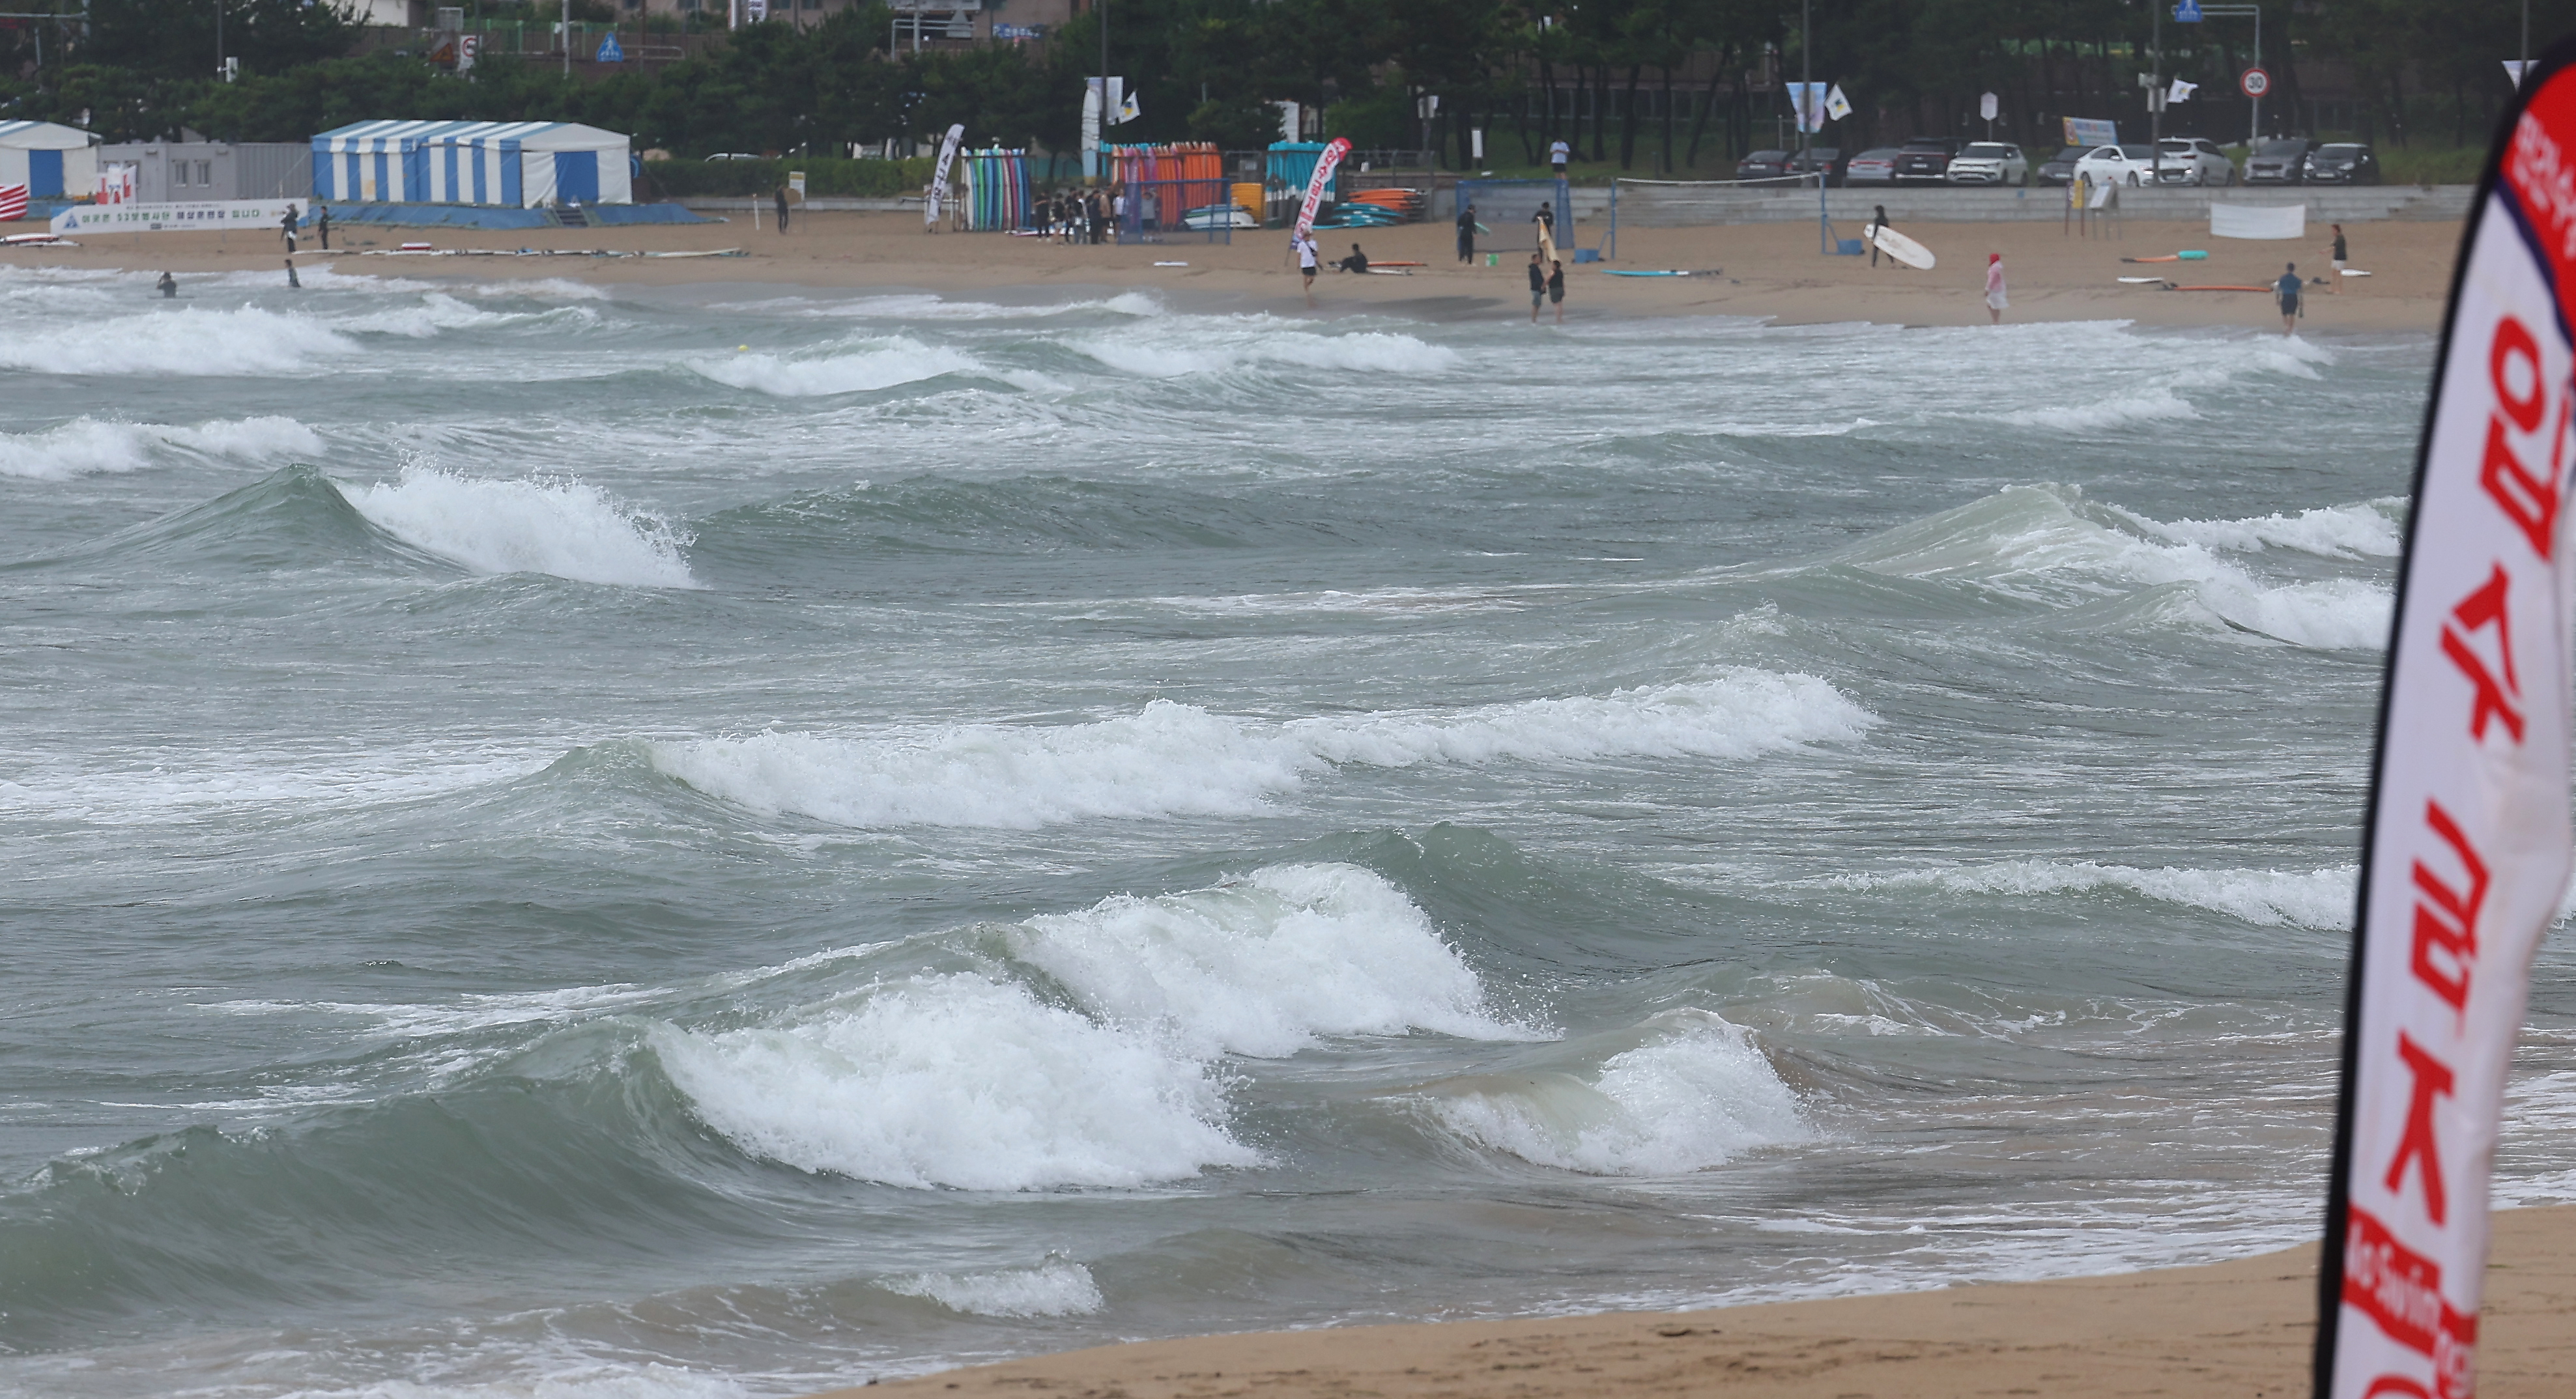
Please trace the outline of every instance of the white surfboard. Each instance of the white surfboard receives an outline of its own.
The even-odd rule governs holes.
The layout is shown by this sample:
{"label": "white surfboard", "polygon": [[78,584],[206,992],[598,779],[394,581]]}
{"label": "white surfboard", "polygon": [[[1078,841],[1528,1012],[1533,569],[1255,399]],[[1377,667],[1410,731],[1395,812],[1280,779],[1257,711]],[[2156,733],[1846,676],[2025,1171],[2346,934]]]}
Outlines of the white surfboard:
{"label": "white surfboard", "polygon": [[1930,250],[1908,236],[1882,225],[1872,228],[1871,236],[1879,250],[1904,265],[1921,270],[1931,270],[1936,264],[1935,256]]}

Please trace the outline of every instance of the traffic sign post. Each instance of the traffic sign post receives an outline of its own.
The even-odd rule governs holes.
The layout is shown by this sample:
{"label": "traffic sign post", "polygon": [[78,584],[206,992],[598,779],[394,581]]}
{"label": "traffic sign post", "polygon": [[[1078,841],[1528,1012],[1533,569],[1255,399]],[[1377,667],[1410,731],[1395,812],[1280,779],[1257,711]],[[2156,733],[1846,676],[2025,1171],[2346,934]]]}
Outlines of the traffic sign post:
{"label": "traffic sign post", "polygon": [[[2261,5],[2240,3],[2202,4],[2195,0],[2179,0],[2175,7],[2175,17],[2181,22],[2200,22],[2213,17],[2250,17],[2254,22],[2253,61],[2240,76],[2240,89],[2251,102],[2248,147],[2260,140],[2260,103],[2270,90],[2271,77],[2261,66]],[[2184,21],[2183,12],[2187,7],[2192,14]]]}
{"label": "traffic sign post", "polygon": [[2268,93],[2271,81],[2267,72],[2259,67],[2252,67],[2244,71],[2240,78],[2240,90],[2250,99],[2258,100]]}

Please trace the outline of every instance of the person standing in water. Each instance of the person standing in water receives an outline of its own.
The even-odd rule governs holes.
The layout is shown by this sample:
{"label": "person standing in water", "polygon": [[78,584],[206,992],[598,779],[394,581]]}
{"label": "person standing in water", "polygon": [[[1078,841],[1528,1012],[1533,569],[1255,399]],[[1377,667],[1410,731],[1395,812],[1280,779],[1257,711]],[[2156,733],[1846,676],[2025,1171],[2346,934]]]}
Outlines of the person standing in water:
{"label": "person standing in water", "polygon": [[1547,289],[1548,282],[1540,254],[1535,252],[1531,256],[1527,270],[1531,299],[1531,323],[1536,324]]}
{"label": "person standing in water", "polygon": [[2008,305],[2005,277],[2000,254],[1991,252],[1986,272],[1985,302],[1989,309],[1992,324],[1999,325],[2002,313]]}
{"label": "person standing in water", "polygon": [[2285,273],[2274,284],[2275,295],[2283,318],[2285,334],[2294,334],[2297,321],[2301,315],[2303,284],[2296,272],[2295,262],[2286,265]]}
{"label": "person standing in water", "polygon": [[280,222],[281,234],[287,253],[291,255],[295,253],[300,222],[299,212],[296,206],[290,202],[286,208]]}
{"label": "person standing in water", "polygon": [[285,261],[285,268],[290,288],[301,289],[301,284],[294,264],[291,258]]}
{"label": "person standing in water", "polygon": [[169,271],[165,270],[161,273],[156,286],[163,299],[176,299],[178,288],[175,279]]}
{"label": "person standing in water", "polygon": [[2327,283],[2330,293],[2339,294],[2341,282],[2347,262],[2348,247],[2346,237],[2340,223],[2331,226],[2333,239],[2329,250],[2331,272]]}
{"label": "person standing in water", "polygon": [[1552,270],[1546,281],[1547,294],[1554,305],[1556,323],[1562,325],[1565,290],[1565,275],[1562,261],[1552,263]]}

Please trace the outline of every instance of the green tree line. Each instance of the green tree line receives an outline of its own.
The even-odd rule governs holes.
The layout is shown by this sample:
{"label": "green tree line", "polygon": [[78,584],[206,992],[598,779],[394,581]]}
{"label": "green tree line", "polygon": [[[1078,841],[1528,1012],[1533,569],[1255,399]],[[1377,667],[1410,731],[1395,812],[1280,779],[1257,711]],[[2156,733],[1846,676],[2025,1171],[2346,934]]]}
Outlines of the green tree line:
{"label": "green tree line", "polygon": [[[1570,140],[1582,161],[1677,170],[1769,143],[1786,103],[1776,84],[1806,71],[1841,85],[1859,110],[1834,132],[1843,145],[1972,131],[1978,93],[2001,95],[2005,134],[2053,144],[2056,116],[2142,117],[2136,73],[2152,66],[2203,83],[2205,102],[2176,108],[2169,125],[2243,123],[2234,74],[2257,57],[2243,19],[2162,25],[2163,62],[2148,57],[2161,0],[1814,0],[1811,30],[1777,0],[1109,0],[1106,70],[1126,77],[1144,115],[1112,132],[1115,140],[1208,140],[1240,150],[1275,138],[1279,100],[1322,111],[1327,130],[1370,148],[1430,149],[1451,166],[1468,162],[1471,129],[1486,132],[1487,162],[1537,163],[1552,140]],[[684,156],[720,152],[845,154],[852,143],[926,139],[960,121],[974,143],[1075,147],[1083,77],[1102,70],[1102,12],[1096,5],[1042,43],[907,54],[890,48],[887,11],[872,1],[808,29],[777,22],[743,27],[712,52],[595,81],[566,80],[549,62],[492,55],[462,78],[416,57],[381,51],[356,56],[352,16],[324,0],[90,0],[86,26],[23,21],[0,34],[0,116],[80,121],[111,139],[149,138],[187,127],[228,140],[297,140],[351,121],[388,117],[576,120],[622,131]],[[2498,63],[2520,48],[2521,0],[2317,0],[2267,6],[2261,59],[2275,76],[2280,127],[2300,120],[2303,76],[2332,66],[2351,90],[2351,122],[2384,142],[2476,143],[2508,94]],[[2576,29],[2576,0],[2533,0],[2533,49]],[[217,4],[239,81],[213,77]]]}

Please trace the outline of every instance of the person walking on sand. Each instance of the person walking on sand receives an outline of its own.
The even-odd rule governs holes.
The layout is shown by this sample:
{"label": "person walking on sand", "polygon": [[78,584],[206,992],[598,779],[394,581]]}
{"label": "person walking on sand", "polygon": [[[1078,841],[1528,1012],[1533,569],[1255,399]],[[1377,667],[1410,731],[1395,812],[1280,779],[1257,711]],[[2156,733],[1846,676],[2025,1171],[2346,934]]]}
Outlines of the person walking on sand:
{"label": "person walking on sand", "polygon": [[789,194],[787,186],[782,183],[776,187],[773,195],[776,215],[777,232],[782,235],[787,233],[790,219]]}
{"label": "person walking on sand", "polygon": [[331,222],[330,211],[326,203],[315,206],[315,230],[318,237],[320,250],[330,250],[330,232]]}
{"label": "person walking on sand", "polygon": [[2002,313],[2008,306],[2005,276],[2000,253],[1991,253],[1986,273],[1985,302],[1989,309],[1992,324],[1999,325]]}
{"label": "person walking on sand", "polygon": [[2289,263],[2282,277],[2274,285],[2275,296],[2283,317],[2285,335],[2295,333],[2296,323],[2302,314],[2303,306],[2302,298],[2303,284],[2296,271],[2295,263]]}
{"label": "person walking on sand", "polygon": [[1313,287],[1318,271],[1318,248],[1310,233],[1300,232],[1292,238],[1292,247],[1298,257],[1306,302],[1310,309],[1314,308]]}
{"label": "person walking on sand", "polygon": [[2331,228],[2334,236],[2329,250],[2331,272],[2327,284],[2330,293],[2339,294],[2341,282],[2347,263],[2348,246],[2346,236],[2340,224],[2332,224]]}
{"label": "person walking on sand", "polygon": [[1547,276],[1542,264],[1541,254],[1534,252],[1531,256],[1527,271],[1531,300],[1530,322],[1536,325],[1547,290]]}
{"label": "person walking on sand", "polygon": [[1563,305],[1565,294],[1565,275],[1562,261],[1552,263],[1552,270],[1546,281],[1547,294],[1554,305],[1556,323],[1561,325],[1563,318]]}
{"label": "person walking on sand", "polygon": [[286,251],[290,255],[295,254],[300,223],[299,211],[294,204],[288,203],[280,223],[281,232]]}
{"label": "person walking on sand", "polygon": [[[1889,220],[1883,205],[1874,205],[1873,217],[1864,235],[1870,250],[1871,267],[1875,268],[1878,264],[1880,250],[1877,240],[1878,231],[1889,226]],[[1891,265],[1895,265],[1892,258]]]}
{"label": "person walking on sand", "polygon": [[1474,255],[1474,235],[1477,224],[1473,203],[1462,202],[1456,221],[1456,248],[1458,261],[1462,263],[1472,263]]}

